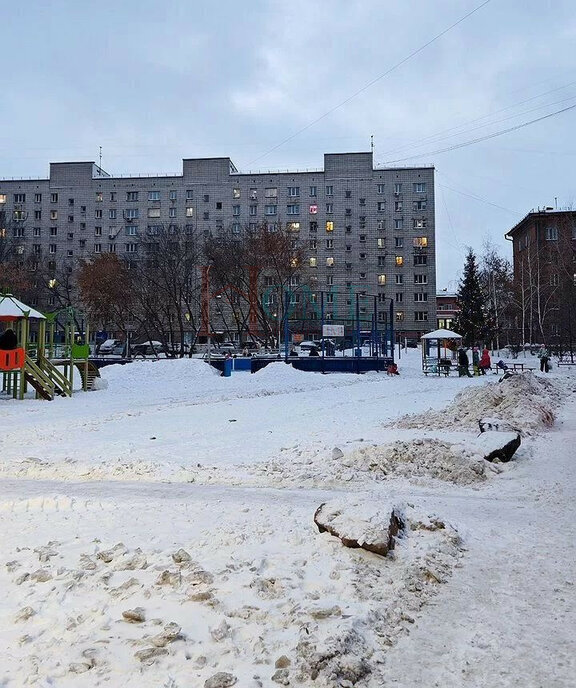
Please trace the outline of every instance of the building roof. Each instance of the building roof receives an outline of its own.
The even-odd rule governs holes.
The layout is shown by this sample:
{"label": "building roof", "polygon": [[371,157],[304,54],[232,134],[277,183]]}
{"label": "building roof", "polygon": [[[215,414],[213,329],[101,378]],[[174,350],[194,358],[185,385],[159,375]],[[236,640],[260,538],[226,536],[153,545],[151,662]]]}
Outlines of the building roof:
{"label": "building roof", "polygon": [[532,210],[506,233],[505,234],[505,238],[510,236],[519,229],[532,218],[537,217],[576,214],[576,211],[571,209],[556,209],[549,207],[543,207],[536,210]]}

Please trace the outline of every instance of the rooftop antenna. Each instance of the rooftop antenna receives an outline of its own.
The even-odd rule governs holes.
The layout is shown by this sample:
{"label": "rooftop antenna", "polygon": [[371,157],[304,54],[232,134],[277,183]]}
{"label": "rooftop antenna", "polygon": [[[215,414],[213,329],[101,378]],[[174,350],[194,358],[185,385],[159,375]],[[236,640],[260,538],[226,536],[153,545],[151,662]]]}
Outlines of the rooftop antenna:
{"label": "rooftop antenna", "polygon": [[102,165],[102,146],[99,146],[99,166],[101,169]]}
{"label": "rooftop antenna", "polygon": [[370,144],[372,155],[374,152],[374,135],[371,135],[370,139],[371,143]]}

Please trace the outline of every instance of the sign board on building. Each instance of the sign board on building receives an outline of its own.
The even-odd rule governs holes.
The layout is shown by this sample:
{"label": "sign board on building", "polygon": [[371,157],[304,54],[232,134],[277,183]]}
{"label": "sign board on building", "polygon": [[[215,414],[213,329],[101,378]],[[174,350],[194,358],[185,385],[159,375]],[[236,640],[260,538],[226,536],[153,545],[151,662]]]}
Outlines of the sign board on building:
{"label": "sign board on building", "polygon": [[293,343],[299,343],[303,341],[304,339],[304,335],[299,333],[296,333],[292,335],[292,339]]}
{"label": "sign board on building", "polygon": [[323,337],[344,337],[344,325],[327,325],[323,325],[322,333]]}

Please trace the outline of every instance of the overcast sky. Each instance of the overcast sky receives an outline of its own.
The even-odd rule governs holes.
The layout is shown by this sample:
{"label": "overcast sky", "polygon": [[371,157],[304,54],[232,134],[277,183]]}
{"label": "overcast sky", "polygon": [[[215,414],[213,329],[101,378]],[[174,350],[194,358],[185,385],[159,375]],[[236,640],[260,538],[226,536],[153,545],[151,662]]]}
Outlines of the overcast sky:
{"label": "overcast sky", "polygon": [[573,0],[493,0],[394,71],[283,145],[277,145],[357,92],[482,3],[478,0],[271,0],[200,2],[192,0],[28,0],[18,3],[1,0],[3,41],[0,76],[0,177],[46,177],[50,161],[98,160],[99,145],[103,147],[103,167],[112,174],[181,173],[182,157],[230,156],[240,171],[322,168],[323,153],[369,150],[373,134],[378,165],[415,155],[419,156],[397,164],[435,163],[436,169],[436,213],[438,288],[455,289],[468,245],[479,252],[488,238],[510,255],[504,233],[535,206],[576,204],[574,181],[576,109],[487,141],[441,154],[435,151],[520,124],[576,103],[576,7]]}

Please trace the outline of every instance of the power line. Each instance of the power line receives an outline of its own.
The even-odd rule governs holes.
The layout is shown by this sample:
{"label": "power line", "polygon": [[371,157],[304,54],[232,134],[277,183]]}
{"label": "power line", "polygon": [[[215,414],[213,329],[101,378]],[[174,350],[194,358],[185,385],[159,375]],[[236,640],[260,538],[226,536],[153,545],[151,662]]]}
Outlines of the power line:
{"label": "power line", "polygon": [[341,107],[345,105],[362,93],[397,69],[424,50],[440,38],[491,2],[491,0],[486,0],[472,10],[421,46],[383,73],[356,91],[351,95],[327,111],[323,114],[259,156],[247,164],[249,166],[257,162],[282,146],[327,117]]}
{"label": "power line", "polygon": [[[384,154],[390,154],[418,147],[427,143],[435,143],[449,137],[443,137],[442,134],[454,131],[496,115],[507,111],[557,91],[566,89],[576,84],[575,80],[566,85],[553,89],[479,117],[473,119],[458,125],[445,129],[413,142],[388,151]],[[548,104],[543,104],[529,110],[498,120],[489,122],[469,130],[461,131],[454,135],[464,134],[477,129],[489,126],[514,117],[523,115],[538,109],[565,102],[572,100],[575,96]]]}
{"label": "power line", "polygon": [[384,164],[396,163],[423,157],[423,155],[429,156],[451,151],[500,136],[552,117],[576,108],[576,104],[570,106],[518,125],[474,139],[442,149],[427,152],[424,154],[418,154],[398,159],[387,161]]}
{"label": "power line", "polygon": [[452,187],[445,185],[439,184],[439,186],[443,188],[454,192],[477,201],[485,203],[494,207],[516,215],[521,215],[525,214],[518,211],[507,208],[494,203],[482,197],[456,189]]}

